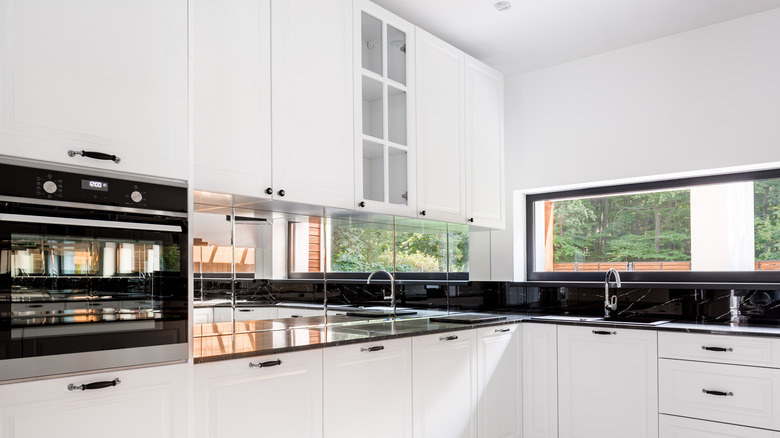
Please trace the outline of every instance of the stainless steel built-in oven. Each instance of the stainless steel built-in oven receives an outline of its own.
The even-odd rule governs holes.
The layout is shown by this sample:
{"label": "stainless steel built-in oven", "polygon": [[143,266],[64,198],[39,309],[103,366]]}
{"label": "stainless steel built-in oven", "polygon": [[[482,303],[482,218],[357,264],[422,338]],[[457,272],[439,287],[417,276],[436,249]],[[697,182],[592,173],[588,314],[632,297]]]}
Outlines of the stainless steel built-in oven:
{"label": "stainless steel built-in oven", "polygon": [[135,179],[102,171],[87,171],[0,158],[0,381],[13,380],[118,367],[187,360],[188,354],[187,323],[188,311],[187,184],[148,179]]}

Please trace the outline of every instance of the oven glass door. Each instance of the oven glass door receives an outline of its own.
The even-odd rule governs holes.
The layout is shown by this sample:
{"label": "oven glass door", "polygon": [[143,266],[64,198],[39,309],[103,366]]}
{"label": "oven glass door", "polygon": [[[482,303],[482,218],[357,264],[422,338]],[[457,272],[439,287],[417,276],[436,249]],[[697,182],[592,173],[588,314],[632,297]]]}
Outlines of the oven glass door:
{"label": "oven glass door", "polygon": [[0,359],[14,359],[133,348],[187,344],[187,300],[186,219],[166,218],[136,214],[69,211],[47,212],[17,206],[0,210]]}

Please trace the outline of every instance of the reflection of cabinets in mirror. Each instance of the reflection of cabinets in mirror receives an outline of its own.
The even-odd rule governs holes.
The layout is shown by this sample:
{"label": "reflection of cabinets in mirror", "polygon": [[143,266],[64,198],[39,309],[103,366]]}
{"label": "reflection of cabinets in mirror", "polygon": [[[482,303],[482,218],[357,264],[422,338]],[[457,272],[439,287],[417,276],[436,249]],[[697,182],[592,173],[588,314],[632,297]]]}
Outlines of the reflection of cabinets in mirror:
{"label": "reflection of cabinets in mirror", "polygon": [[391,214],[413,215],[416,207],[414,184],[415,179],[414,126],[413,67],[414,27],[405,21],[367,1],[358,1],[354,16],[356,39],[359,49],[355,51],[355,120],[355,196],[358,209]]}

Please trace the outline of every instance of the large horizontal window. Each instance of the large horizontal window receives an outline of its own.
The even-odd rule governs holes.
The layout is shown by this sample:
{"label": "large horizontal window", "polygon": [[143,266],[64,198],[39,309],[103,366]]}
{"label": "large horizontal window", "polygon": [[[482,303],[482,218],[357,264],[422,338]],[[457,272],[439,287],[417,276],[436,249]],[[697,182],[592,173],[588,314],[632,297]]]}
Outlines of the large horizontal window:
{"label": "large horizontal window", "polygon": [[699,282],[777,282],[780,278],[780,171],[765,171],[570,191],[527,196],[527,241],[528,279],[532,281],[559,280],[603,280],[605,272],[612,267],[620,271],[623,280],[648,282],[675,281]]}

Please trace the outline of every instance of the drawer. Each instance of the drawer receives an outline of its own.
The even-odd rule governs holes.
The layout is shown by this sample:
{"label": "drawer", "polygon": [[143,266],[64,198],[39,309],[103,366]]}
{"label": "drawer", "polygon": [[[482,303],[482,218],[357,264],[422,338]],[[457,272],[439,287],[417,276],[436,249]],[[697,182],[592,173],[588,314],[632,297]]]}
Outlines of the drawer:
{"label": "drawer", "polygon": [[659,415],[659,436],[663,438],[780,438],[780,432],[766,430],[700,420],[664,415]]}
{"label": "drawer", "polygon": [[769,429],[780,430],[780,370],[764,368],[663,359],[659,359],[659,412],[663,413]]}
{"label": "drawer", "polygon": [[659,332],[658,339],[659,357],[721,363],[767,367],[780,368],[780,339],[759,337],[735,336],[684,333]]}

